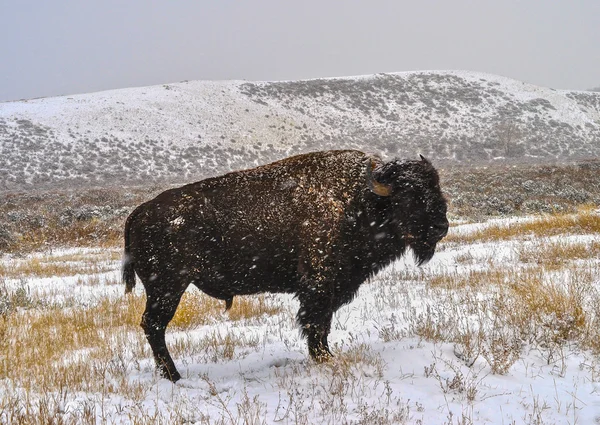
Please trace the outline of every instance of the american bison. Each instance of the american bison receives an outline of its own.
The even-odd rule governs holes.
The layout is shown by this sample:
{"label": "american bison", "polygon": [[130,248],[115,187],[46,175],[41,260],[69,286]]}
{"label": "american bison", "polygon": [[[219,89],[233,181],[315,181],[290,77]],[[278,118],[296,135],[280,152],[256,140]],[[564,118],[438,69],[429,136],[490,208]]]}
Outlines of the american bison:
{"label": "american bison", "polygon": [[320,362],[331,356],[327,340],[334,312],[352,300],[361,284],[384,267],[403,255],[407,247],[411,248],[418,263],[423,264],[432,257],[437,243],[447,234],[446,201],[440,189],[438,173],[427,159],[384,161],[353,149],[302,154],[252,169],[230,173],[166,191],[135,209],[126,220],[123,277],[128,293],[134,287],[136,273],[145,287],[147,300],[141,323],[162,376],[176,382],[180,377],[165,343],[165,331],[187,286],[193,284],[210,296],[223,300],[230,306],[234,296],[264,292],[293,293],[301,303],[297,318],[312,358]]}

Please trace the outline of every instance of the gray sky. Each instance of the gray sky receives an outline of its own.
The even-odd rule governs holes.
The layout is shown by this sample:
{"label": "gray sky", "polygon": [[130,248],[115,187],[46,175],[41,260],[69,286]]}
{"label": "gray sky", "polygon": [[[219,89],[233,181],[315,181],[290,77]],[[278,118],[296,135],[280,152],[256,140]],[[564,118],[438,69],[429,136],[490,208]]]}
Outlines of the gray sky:
{"label": "gray sky", "polygon": [[297,1],[275,0],[101,0],[0,0],[0,101],[86,92],[200,79],[284,80],[417,70],[458,69],[489,72],[544,86],[562,89],[587,89],[600,86],[600,0],[471,0],[362,0],[305,0]]}

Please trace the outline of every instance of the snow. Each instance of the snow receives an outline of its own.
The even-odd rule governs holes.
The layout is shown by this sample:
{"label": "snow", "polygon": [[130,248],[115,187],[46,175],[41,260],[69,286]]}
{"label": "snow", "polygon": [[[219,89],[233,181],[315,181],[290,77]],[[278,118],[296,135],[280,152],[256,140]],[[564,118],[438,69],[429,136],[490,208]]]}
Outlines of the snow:
{"label": "snow", "polygon": [[[525,347],[521,356],[504,375],[492,373],[488,364],[479,356],[468,366],[453,344],[430,342],[409,334],[407,320],[413,320],[429,308],[449,309],[461,307],[454,305],[433,305],[439,301],[427,282],[431,276],[451,270],[465,274],[468,268],[456,259],[467,252],[475,259],[492,258],[508,267],[521,267],[514,256],[514,241],[485,244],[443,246],[428,265],[418,269],[409,256],[394,264],[361,288],[356,299],[335,315],[329,340],[337,358],[329,364],[319,365],[309,360],[305,343],[300,337],[294,318],[299,303],[288,295],[268,295],[272,303],[283,307],[283,313],[233,322],[225,314],[215,323],[183,331],[167,331],[167,343],[171,347],[179,342],[191,343],[185,355],[173,356],[183,378],[176,385],[157,376],[150,355],[125,364],[128,385],[139,385],[142,392],[137,401],[123,395],[107,393],[66,392],[61,410],[66,413],[79,411],[85,406],[93,406],[96,418],[107,423],[133,423],[132,418],[154,418],[155,423],[213,423],[220,418],[226,423],[264,423],[268,424],[325,423],[514,424],[600,424],[600,363],[597,356],[568,344],[563,347],[559,357],[550,360],[540,349]],[[103,298],[120,299],[123,286],[109,283],[119,280],[119,261],[111,261],[109,272],[98,274],[99,284],[91,286],[77,284],[77,276],[24,279],[31,292],[58,301],[63,297],[71,297],[83,305],[91,305]],[[244,341],[229,361],[202,344],[213,335],[229,335]],[[0,385],[0,399],[26,391],[7,378]],[[467,233],[491,223],[455,225],[450,231]],[[600,235],[562,236],[565,241],[600,241]],[[99,252],[75,249],[33,255],[46,256]],[[63,361],[75,363],[85,361],[87,351],[76,351]],[[5,279],[5,285],[11,289],[23,284],[23,279]],[[4,256],[1,260],[5,266],[15,265],[21,259]],[[139,344],[139,339],[131,338],[130,344]],[[139,284],[135,290],[139,295],[143,290]],[[600,287],[597,275],[595,285]]]}

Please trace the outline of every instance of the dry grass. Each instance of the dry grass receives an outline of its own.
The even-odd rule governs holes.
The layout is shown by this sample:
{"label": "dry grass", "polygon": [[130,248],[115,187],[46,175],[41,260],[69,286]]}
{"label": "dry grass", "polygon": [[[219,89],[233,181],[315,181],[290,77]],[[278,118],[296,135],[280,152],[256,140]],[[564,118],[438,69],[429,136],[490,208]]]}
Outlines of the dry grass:
{"label": "dry grass", "polygon": [[462,272],[455,271],[432,276],[429,280],[430,286],[435,287],[448,289],[483,288],[487,287],[491,284],[497,286],[499,286],[506,282],[507,276],[503,270],[492,266],[493,267],[482,269],[473,269]]}
{"label": "dry grass", "polygon": [[102,273],[110,271],[113,266],[111,262],[120,259],[121,252],[113,248],[100,251],[88,252],[81,252],[68,254],[58,255],[45,254],[29,256],[24,259],[15,259],[9,262],[0,263],[0,277],[16,279],[26,277],[35,277],[40,278],[57,276],[60,277],[78,275],[89,275]]}
{"label": "dry grass", "polygon": [[[139,359],[151,359],[150,349],[139,325],[146,298],[142,295],[125,296],[114,299],[103,295],[87,305],[63,293],[59,301],[52,302],[31,293],[26,285],[8,288],[3,278],[62,276],[78,275],[78,284],[97,287],[111,282],[110,278],[100,280],[96,274],[115,268],[115,251],[34,256],[5,267],[0,281],[0,380],[9,379],[26,394],[50,394],[66,392],[113,394],[139,400],[145,396],[149,385],[131,382],[128,377],[132,370],[140,368]],[[231,359],[242,350],[253,349],[260,343],[255,337],[244,337],[229,331],[221,332],[214,331],[200,338],[178,338],[170,349],[174,356],[191,355],[215,362]],[[224,312],[225,304],[196,290],[187,291],[170,326],[172,332],[183,331],[188,332],[199,327],[228,319]],[[44,412],[39,411],[39,399],[6,399],[0,401],[0,409],[18,409],[10,423],[35,423],[32,417],[45,417],[50,424],[57,415],[54,399],[45,400]],[[253,297],[237,297],[229,313],[231,321],[251,320],[282,312],[267,295]],[[78,415],[72,423],[86,422],[85,415]]]}
{"label": "dry grass", "polygon": [[25,252],[39,251],[53,247],[103,247],[108,248],[113,247],[122,243],[123,236],[122,229],[124,223],[124,219],[116,219],[104,220],[95,218],[85,221],[79,221],[65,225],[51,217],[47,220],[43,227],[25,232],[18,237],[12,245],[12,251]]}
{"label": "dry grass", "polygon": [[196,327],[214,323],[218,318],[222,319],[225,308],[224,302],[208,296],[196,290],[188,290],[183,295],[175,315],[171,321],[169,326],[176,329],[184,330],[188,330]]}
{"label": "dry grass", "polygon": [[62,388],[84,391],[100,391],[103,384],[97,380],[88,378],[97,374],[94,365],[112,361],[111,354],[119,347],[118,343],[133,339],[139,334],[139,322],[144,305],[143,297],[127,297],[116,301],[103,299],[93,307],[34,309],[22,309],[3,316],[4,341],[14,341],[0,347],[0,378],[28,377],[20,383],[25,389],[40,388],[55,390]]}
{"label": "dry grass", "polygon": [[[153,416],[143,408],[142,402],[152,391],[153,382],[131,381],[130,376],[133,371],[140,371],[139,359],[151,359],[152,355],[139,324],[145,304],[145,296],[134,295],[112,300],[105,297],[92,307],[44,308],[17,308],[0,315],[0,380],[5,380],[19,390],[11,395],[6,392],[0,400],[0,422],[15,424],[59,424],[99,423],[98,398],[123,397],[132,405],[128,407],[131,423],[173,423],[179,410],[176,406],[172,418]],[[185,336],[176,339],[170,349],[173,356],[192,356],[201,362],[218,362],[229,361],[247,350],[255,350],[260,342],[257,337],[239,335],[231,331],[213,331],[201,338]],[[76,394],[90,394],[89,410],[65,412],[63,405]]]}
{"label": "dry grass", "polygon": [[235,298],[232,306],[228,313],[230,320],[235,321],[258,318],[264,315],[270,316],[279,314],[283,311],[281,307],[282,306],[274,305],[272,298],[267,294],[262,294],[250,297],[244,296],[239,296]]}
{"label": "dry grass", "polygon": [[264,294],[260,294],[255,296],[239,296],[234,298],[234,302],[230,310],[227,311],[227,316],[225,316],[225,305],[224,301],[218,300],[192,288],[184,294],[174,317],[170,323],[172,327],[183,330],[188,330],[196,327],[215,323],[217,321],[221,321],[228,316],[229,320],[233,321],[237,321],[256,318],[266,315],[270,316],[278,314],[282,311],[281,306],[274,306],[268,295]]}
{"label": "dry grass", "polygon": [[[600,233],[600,217],[595,210],[586,208],[576,214],[544,216],[528,222],[502,226],[494,225],[469,235],[451,238],[450,243],[462,246],[482,241],[511,244],[516,262],[491,259],[483,263],[475,261],[475,256],[463,251],[456,259],[461,268],[446,269],[422,277],[429,287],[428,294],[434,299],[421,313],[414,313],[409,319],[411,333],[429,341],[454,343],[457,356],[470,366],[478,358],[484,358],[494,373],[505,374],[520,357],[525,346],[539,350],[549,363],[559,362],[565,345],[574,344],[600,353],[600,295],[597,285],[599,275],[596,266],[600,255],[600,243],[594,239],[577,240],[571,235]],[[390,336],[390,330],[386,329],[383,336]],[[522,237],[530,234],[534,239]]]}
{"label": "dry grass", "polygon": [[473,232],[462,234],[453,233],[449,234],[445,240],[446,243],[469,244],[481,242],[504,241],[519,238],[535,238],[555,236],[563,234],[595,234],[600,233],[600,214],[596,211],[586,207],[576,214],[556,214],[540,216],[532,220],[505,224],[499,224],[485,227],[479,230]]}
{"label": "dry grass", "polygon": [[[123,368],[117,376],[125,380],[127,370],[133,366],[122,359],[145,358],[149,357],[149,349],[139,325],[141,316],[145,306],[145,297],[133,295],[113,300],[105,297],[92,307],[55,307],[40,309],[21,309],[0,316],[0,333],[3,343],[0,347],[0,379],[27,376],[27,381],[22,383],[25,389],[42,388],[49,390],[64,388],[74,391],[96,392],[101,390],[117,393],[121,392],[122,381],[107,388],[104,382],[89,377],[99,375],[98,365]],[[226,333],[214,332],[194,342],[187,338],[179,339],[171,351],[175,355],[203,353],[211,361],[232,359],[236,348],[257,346],[258,341]],[[194,327],[214,322],[218,316],[223,321],[224,304],[196,291],[186,296],[170,326],[175,330],[189,330]],[[242,304],[254,306],[237,313],[238,319],[250,317],[250,312],[255,315],[273,314],[279,310],[266,306],[262,298]],[[131,348],[135,352],[126,354]],[[8,345],[6,341],[16,341]]]}
{"label": "dry grass", "polygon": [[373,369],[375,375],[379,377],[383,377],[383,371],[385,364],[379,355],[373,351],[371,347],[364,343],[358,343],[347,347],[341,346],[334,349],[335,355],[331,361],[325,363],[325,366],[330,369],[333,374],[345,375],[352,374],[359,365],[362,369],[366,366]]}
{"label": "dry grass", "polygon": [[[529,269],[497,269],[488,274],[476,274],[481,279],[476,286],[461,281],[457,284],[455,275],[448,276],[449,282],[430,288],[432,299],[423,312],[412,315],[409,319],[410,333],[429,341],[454,343],[457,356],[470,366],[480,357],[487,361],[492,373],[505,374],[520,357],[525,345],[539,349],[550,362],[556,360],[557,354],[564,345],[574,343],[582,347],[597,349],[600,333],[598,329],[599,311],[592,306],[598,295],[592,284],[595,274],[572,268],[562,271],[559,280],[554,269],[551,273],[537,266]],[[485,276],[490,276],[490,280],[485,280]]]}
{"label": "dry grass", "polygon": [[533,264],[542,266],[547,269],[559,269],[570,262],[580,260],[588,260],[596,258],[600,258],[600,242],[596,241],[584,242],[576,242],[561,240],[544,240],[532,244],[519,246],[517,250],[517,255],[520,262]]}
{"label": "dry grass", "polygon": [[237,334],[230,331],[223,332],[213,331],[199,341],[199,345],[205,349],[203,359],[205,361],[215,363],[232,360],[240,349],[253,349],[257,347],[259,343],[258,337],[252,336],[246,336]]}
{"label": "dry grass", "polygon": [[[510,286],[512,300],[507,308],[502,309],[506,314],[505,319],[517,319],[513,325],[521,328],[521,333],[525,334],[529,324],[532,320],[543,332],[544,342],[561,343],[578,338],[583,332],[587,323],[584,300],[589,280],[572,279],[566,277],[556,281],[537,269],[532,271],[514,276]],[[538,338],[539,334],[532,337]]]}
{"label": "dry grass", "polygon": [[63,247],[114,247],[122,244],[122,232],[124,221],[128,213],[138,204],[152,197],[161,190],[154,187],[126,190],[119,188],[93,189],[88,188],[42,192],[7,193],[0,197],[0,252],[12,252],[21,254]]}

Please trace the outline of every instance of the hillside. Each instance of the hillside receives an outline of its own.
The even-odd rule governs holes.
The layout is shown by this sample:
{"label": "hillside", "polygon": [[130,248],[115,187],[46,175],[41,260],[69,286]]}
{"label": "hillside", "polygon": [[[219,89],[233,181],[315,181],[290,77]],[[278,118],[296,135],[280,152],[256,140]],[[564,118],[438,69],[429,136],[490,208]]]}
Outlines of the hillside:
{"label": "hillside", "polygon": [[283,82],[198,81],[60,97],[0,103],[0,190],[17,190],[38,187],[80,185],[133,184],[188,180],[263,163],[295,153],[328,148],[358,148],[388,156],[410,157],[422,152],[440,164],[463,164],[576,161],[600,156],[600,93],[559,91],[488,74],[452,71],[431,71]]}

